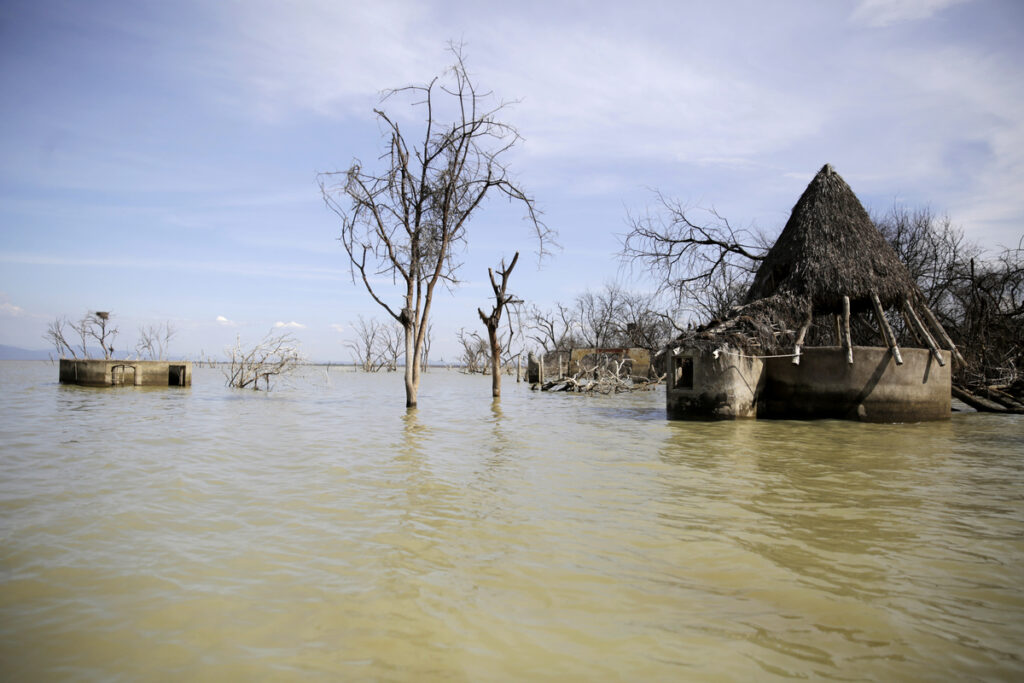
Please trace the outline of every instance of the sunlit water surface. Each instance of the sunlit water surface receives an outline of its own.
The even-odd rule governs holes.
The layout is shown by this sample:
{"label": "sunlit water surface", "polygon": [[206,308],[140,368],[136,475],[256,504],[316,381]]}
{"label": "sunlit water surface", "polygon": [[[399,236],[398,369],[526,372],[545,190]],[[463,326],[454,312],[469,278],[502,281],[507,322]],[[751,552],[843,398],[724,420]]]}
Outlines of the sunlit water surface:
{"label": "sunlit water surface", "polygon": [[841,422],[672,423],[664,420],[663,391],[610,398],[541,394],[508,380],[500,403],[489,398],[489,380],[435,369],[424,377],[420,409],[406,413],[400,376],[310,367],[290,385],[268,393],[227,390],[218,369],[196,369],[191,389],[94,389],[60,386],[50,363],[0,363],[0,668],[4,680],[764,680],[790,678],[855,680],[1020,679],[1024,671],[1024,419],[963,413],[936,425],[870,425]]}

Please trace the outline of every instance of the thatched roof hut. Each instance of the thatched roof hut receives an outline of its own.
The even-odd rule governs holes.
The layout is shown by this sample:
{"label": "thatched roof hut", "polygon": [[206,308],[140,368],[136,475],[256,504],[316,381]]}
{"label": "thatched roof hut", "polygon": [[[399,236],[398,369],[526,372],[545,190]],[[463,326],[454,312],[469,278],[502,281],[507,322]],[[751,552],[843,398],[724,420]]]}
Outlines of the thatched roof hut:
{"label": "thatched roof hut", "polygon": [[873,292],[886,309],[897,305],[919,290],[893,249],[879,231],[850,187],[827,163],[812,180],[796,204],[781,234],[764,259],[746,296],[747,303],[783,292],[803,299],[812,306],[815,314],[841,313],[844,295],[848,297],[854,310],[871,310]]}
{"label": "thatched roof hut", "polygon": [[794,362],[799,363],[800,348],[814,319],[833,318],[837,345],[845,348],[852,364],[850,316],[873,312],[876,327],[886,346],[890,347],[898,363],[902,363],[895,335],[884,313],[891,310],[901,316],[912,336],[942,361],[937,351],[940,344],[959,357],[951,340],[928,309],[921,292],[896,254],[872,221],[849,185],[827,163],[815,176],[794,207],[787,224],[759,268],[742,306],[734,308],[724,320],[717,320],[699,329],[689,341],[701,346],[724,342],[756,354],[780,353],[785,347],[793,350]]}

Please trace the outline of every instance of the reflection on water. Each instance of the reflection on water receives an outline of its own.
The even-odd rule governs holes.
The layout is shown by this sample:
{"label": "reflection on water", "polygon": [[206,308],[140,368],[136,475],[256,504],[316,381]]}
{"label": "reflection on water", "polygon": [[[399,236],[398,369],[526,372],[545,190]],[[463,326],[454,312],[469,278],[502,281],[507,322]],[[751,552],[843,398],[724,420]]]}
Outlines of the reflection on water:
{"label": "reflection on water", "polygon": [[546,395],[508,381],[501,400],[491,400],[489,379],[436,371],[426,374],[419,409],[406,412],[400,377],[312,369],[291,387],[269,394],[226,390],[217,371],[197,369],[192,389],[136,388],[101,390],[56,385],[56,368],[44,363],[0,363],[0,666],[6,679],[391,679],[406,680],[639,679],[680,680],[1021,678],[1024,633],[1024,419],[962,414],[943,424],[867,425],[838,422],[669,423],[664,418],[662,392],[614,397]]}

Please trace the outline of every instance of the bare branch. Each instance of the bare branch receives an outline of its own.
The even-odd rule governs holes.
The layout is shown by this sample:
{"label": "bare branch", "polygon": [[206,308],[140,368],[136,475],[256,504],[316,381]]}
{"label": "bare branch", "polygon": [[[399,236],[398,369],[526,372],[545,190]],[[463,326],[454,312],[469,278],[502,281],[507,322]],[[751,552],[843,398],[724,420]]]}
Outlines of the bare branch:
{"label": "bare branch", "polygon": [[[493,103],[492,95],[476,87],[467,71],[461,46],[452,43],[453,65],[440,76],[424,83],[386,91],[381,103],[409,97],[411,107],[423,109],[424,117],[419,139],[414,145],[395,118],[381,109],[374,109],[381,127],[385,151],[376,170],[367,169],[356,159],[347,171],[317,175],[324,204],[342,220],[340,240],[348,256],[353,282],[358,277],[374,301],[403,326],[406,342],[406,393],[408,406],[415,406],[434,292],[440,282],[447,288],[457,283],[456,247],[467,243],[469,222],[490,195],[501,195],[522,205],[542,257],[554,243],[554,232],[542,222],[534,200],[513,180],[503,158],[521,139],[517,129],[499,119],[508,103]],[[391,283],[401,303],[389,302],[387,279]]]}

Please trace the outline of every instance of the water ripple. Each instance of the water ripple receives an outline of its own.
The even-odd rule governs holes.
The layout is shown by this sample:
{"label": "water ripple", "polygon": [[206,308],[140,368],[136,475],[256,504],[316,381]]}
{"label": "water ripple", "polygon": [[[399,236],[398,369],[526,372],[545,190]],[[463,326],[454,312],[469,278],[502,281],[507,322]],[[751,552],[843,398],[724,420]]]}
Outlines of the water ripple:
{"label": "water ripple", "polygon": [[90,389],[56,385],[52,365],[6,363],[0,374],[0,658],[7,678],[512,680],[533,679],[853,679],[1017,678],[1024,674],[1019,645],[1024,639],[1024,419],[963,415],[932,425],[866,425],[842,422],[669,423],[660,392],[615,397],[547,395],[507,380],[501,401],[489,399],[489,379],[439,371],[426,373],[419,410],[405,411],[400,377],[317,368],[271,394],[226,390],[217,371],[197,368],[192,389]]}

